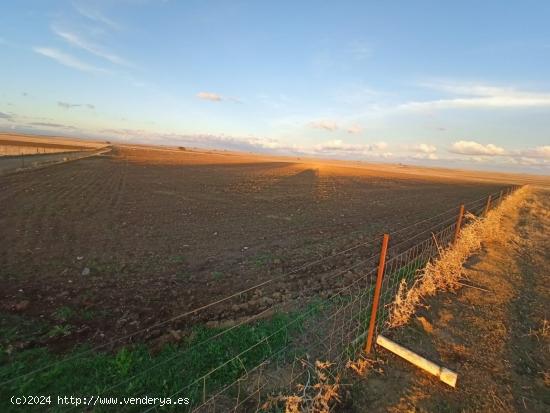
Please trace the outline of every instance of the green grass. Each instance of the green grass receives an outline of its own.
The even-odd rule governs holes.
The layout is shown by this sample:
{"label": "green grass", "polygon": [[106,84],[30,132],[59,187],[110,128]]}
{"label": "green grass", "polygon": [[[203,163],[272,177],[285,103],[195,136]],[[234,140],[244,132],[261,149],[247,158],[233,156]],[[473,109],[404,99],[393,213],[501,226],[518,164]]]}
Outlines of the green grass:
{"label": "green grass", "polygon": [[69,307],[65,306],[62,306],[57,309],[54,313],[54,317],[59,320],[62,321],[66,321],[75,315],[74,311]]}
{"label": "green grass", "polygon": [[41,319],[37,319],[15,314],[4,313],[0,315],[0,350],[9,348],[10,343],[23,342],[33,339],[38,336],[45,334],[51,329],[51,325]]}
{"label": "green grass", "polygon": [[185,256],[181,255],[173,255],[175,256],[170,256],[167,258],[167,262],[171,264],[180,264],[185,263],[186,259]]}
{"label": "green grass", "polygon": [[55,325],[48,331],[47,336],[51,338],[57,337],[60,336],[65,336],[70,334],[71,332],[71,325],[61,324],[59,325]]}
{"label": "green grass", "polygon": [[[304,310],[286,314],[278,314],[269,319],[235,328],[218,337],[225,330],[217,328],[196,327],[177,345],[166,345],[159,353],[153,354],[145,344],[122,348],[115,352],[89,351],[84,354],[85,348],[74,349],[72,353],[61,355],[54,354],[43,348],[31,349],[8,353],[3,343],[0,349],[0,383],[15,377],[12,382],[0,386],[0,411],[42,411],[44,406],[33,409],[26,405],[24,409],[8,404],[11,395],[51,395],[56,401],[58,395],[120,397],[167,397],[176,393],[176,397],[188,397],[195,405],[201,403],[203,392],[210,395],[244,375],[260,363],[271,357],[284,357],[291,354],[285,351],[304,351],[308,348],[298,349],[300,341],[292,342],[302,330],[317,325],[316,318],[327,314],[337,307],[349,304],[350,297],[337,296],[329,300],[316,299]],[[53,336],[67,334],[66,320],[77,315],[69,307],[60,307],[54,314],[59,323],[41,327],[45,333]],[[420,260],[415,260],[387,276],[412,281],[416,275],[417,270],[426,264]],[[368,298],[360,312],[353,316],[364,327],[358,334],[367,329],[371,310]],[[349,344],[348,352],[351,359],[365,342],[362,337]],[[117,406],[116,411],[142,411],[144,406]],[[5,333],[17,339],[23,333],[1,328],[0,333]],[[57,406],[54,402],[48,410],[53,411],[66,411],[68,406]],[[162,411],[182,411],[180,406],[171,408],[167,405]],[[26,377],[20,375],[55,364]],[[362,293],[372,297],[374,285]],[[95,411],[114,411],[106,407],[96,407]],[[211,273],[215,277],[222,277],[221,273]],[[379,313],[379,322],[383,322],[383,315]],[[224,367],[207,374],[221,365]],[[251,350],[242,352],[252,346]]]}
{"label": "green grass", "polygon": [[256,268],[259,269],[263,268],[268,266],[274,262],[276,258],[273,254],[269,253],[263,253],[256,255],[253,259],[253,263]]}
{"label": "green grass", "polygon": [[[57,395],[132,397],[148,396],[155,397],[166,397],[180,391],[176,397],[189,397],[194,403],[202,401],[203,385],[207,395],[232,382],[263,361],[284,349],[290,342],[293,335],[301,330],[305,318],[300,313],[275,315],[272,319],[238,327],[217,338],[213,337],[224,330],[201,327],[194,328],[189,336],[176,346],[167,346],[159,353],[153,356],[145,345],[121,348],[117,353],[90,351],[83,354],[84,348],[80,348],[65,356],[55,355],[43,348],[27,350],[10,355],[3,351],[0,361],[0,383],[28,372],[56,363],[52,368],[48,368],[1,386],[0,391],[0,411],[21,411],[21,407],[6,405],[12,395],[50,395],[57,401]],[[142,411],[144,406],[124,406],[116,411]],[[227,363],[204,380],[200,378],[223,363]],[[66,411],[67,407],[54,405],[50,406],[51,411]],[[25,411],[39,411],[43,409],[25,406]],[[108,411],[108,408],[97,408],[93,411]],[[255,348],[241,354],[246,349],[256,344]],[[291,326],[286,327],[289,322],[298,319]],[[65,357],[67,361],[58,363]]]}
{"label": "green grass", "polygon": [[218,280],[222,278],[223,277],[223,273],[219,271],[213,271],[211,274],[215,280]]}

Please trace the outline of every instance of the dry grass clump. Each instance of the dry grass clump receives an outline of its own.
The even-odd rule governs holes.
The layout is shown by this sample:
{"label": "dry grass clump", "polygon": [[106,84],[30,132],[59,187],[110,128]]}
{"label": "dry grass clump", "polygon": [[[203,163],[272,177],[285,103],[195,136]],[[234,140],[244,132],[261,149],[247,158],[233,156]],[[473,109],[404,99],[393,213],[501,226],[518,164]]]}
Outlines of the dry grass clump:
{"label": "dry grass clump", "polygon": [[262,405],[261,409],[267,411],[282,404],[284,407],[284,413],[298,413],[302,412],[321,413],[329,413],[336,403],[341,401],[339,394],[340,388],[340,376],[331,374],[330,369],[334,363],[317,361],[313,367],[307,360],[301,360],[302,366],[307,369],[307,383],[297,385],[297,390],[298,394],[287,396],[281,395],[269,398],[267,402]]}
{"label": "dry grass clump", "polygon": [[529,191],[528,187],[523,187],[507,198],[496,208],[488,212],[487,216],[480,219],[471,214],[467,213],[465,217],[468,224],[462,229],[457,243],[447,248],[440,248],[440,253],[438,259],[428,263],[412,286],[408,289],[406,282],[402,280],[392,306],[388,323],[390,327],[397,327],[406,324],[421,304],[424,297],[435,295],[437,291],[445,291],[454,290],[460,287],[460,282],[463,272],[463,266],[467,259],[480,250],[483,242],[507,242],[515,236],[504,229],[502,224],[503,218],[517,212],[524,201]]}
{"label": "dry grass clump", "polygon": [[382,359],[373,359],[367,358],[363,355],[361,353],[356,360],[348,360],[346,367],[357,375],[361,377],[365,377],[368,373],[373,372],[377,373],[382,374],[384,370],[381,366],[384,363]]}

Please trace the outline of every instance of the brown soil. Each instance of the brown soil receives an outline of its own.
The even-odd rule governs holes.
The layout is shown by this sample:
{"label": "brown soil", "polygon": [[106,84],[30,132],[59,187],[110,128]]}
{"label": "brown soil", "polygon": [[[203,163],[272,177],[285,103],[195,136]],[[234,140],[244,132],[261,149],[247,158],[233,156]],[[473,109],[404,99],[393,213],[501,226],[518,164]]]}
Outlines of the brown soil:
{"label": "brown soil", "polygon": [[505,226],[517,236],[504,245],[497,242],[488,244],[482,253],[472,258],[465,269],[466,283],[483,289],[464,287],[455,294],[446,293],[429,300],[426,308],[419,312],[417,319],[406,327],[392,332],[390,336],[400,344],[458,373],[457,388],[453,389],[383,349],[378,350],[382,371],[372,371],[366,378],[355,385],[345,411],[354,412],[456,412],[550,412],[550,281],[548,271],[550,267],[550,191],[540,191],[530,197],[516,215],[507,217]]}
{"label": "brown soil", "polygon": [[[342,277],[323,282],[326,275],[371,255],[377,248],[380,233],[397,229],[502,188],[504,184],[495,179],[485,182],[472,181],[455,172],[454,177],[432,176],[430,171],[408,168],[405,172],[377,165],[335,163],[256,156],[222,152],[163,150],[134,146],[115,146],[112,155],[90,158],[67,164],[0,177],[0,226],[3,232],[0,247],[0,275],[3,285],[0,295],[0,314],[2,323],[68,325],[67,334],[50,338],[33,334],[12,345],[23,347],[45,344],[62,349],[80,342],[104,342],[177,315],[287,272],[298,265],[326,256],[350,245],[368,241],[374,243],[280,280],[269,287],[234,299],[178,321],[181,326],[200,321],[216,322],[250,315],[281,302],[301,301],[304,297],[329,291],[342,283]],[[393,242],[405,239],[409,234],[404,233]]]}

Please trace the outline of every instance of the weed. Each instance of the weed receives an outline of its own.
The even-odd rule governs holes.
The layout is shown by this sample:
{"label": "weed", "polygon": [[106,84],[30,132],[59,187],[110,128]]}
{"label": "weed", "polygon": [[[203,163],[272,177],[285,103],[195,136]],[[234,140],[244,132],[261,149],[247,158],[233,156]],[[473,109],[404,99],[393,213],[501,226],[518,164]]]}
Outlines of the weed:
{"label": "weed", "polygon": [[186,259],[184,256],[180,255],[176,255],[168,257],[167,261],[172,264],[180,264],[184,263]]}
{"label": "weed", "polygon": [[[18,378],[0,388],[0,400],[7,400],[9,395],[27,394],[39,390],[44,393],[55,395],[73,394],[77,395],[96,394],[119,397],[161,396],[174,393],[182,397],[189,397],[195,406],[201,402],[204,390],[209,394],[241,377],[253,367],[285,350],[302,327],[305,317],[303,313],[275,314],[272,319],[234,328],[222,335],[223,329],[199,326],[192,329],[186,338],[177,345],[167,346],[154,356],[144,344],[122,348],[115,354],[103,352],[90,351],[83,353],[87,348],[77,348],[63,358],[44,349],[30,349],[5,356],[0,368],[0,382],[55,363],[55,367],[46,369],[37,374]],[[55,335],[62,335],[69,332],[66,326],[59,325],[50,331]],[[125,406],[120,411],[142,411],[144,406]],[[198,380],[206,374],[207,380]],[[168,410],[180,410],[164,406]],[[7,408],[6,412],[18,410]],[[51,408],[55,412],[61,409]],[[99,412],[108,410],[99,408]]]}
{"label": "weed", "polygon": [[255,256],[253,262],[255,267],[257,268],[261,268],[270,265],[274,260],[275,259],[273,255],[269,253],[263,253],[265,254],[260,254]]}
{"label": "weed", "polygon": [[74,316],[74,312],[71,308],[66,306],[61,306],[63,307],[60,307],[55,311],[53,315],[56,319],[64,322]]}
{"label": "weed", "polygon": [[80,315],[82,318],[83,319],[88,321],[94,319],[96,316],[96,312],[93,310],[89,309],[85,309],[81,311]]}
{"label": "weed", "polygon": [[179,271],[176,273],[176,277],[179,279],[184,280],[188,280],[190,278],[190,274],[187,272],[183,271]]}
{"label": "weed", "polygon": [[60,336],[65,336],[70,334],[71,332],[71,326],[69,325],[56,325],[47,333],[48,337],[52,338]]}

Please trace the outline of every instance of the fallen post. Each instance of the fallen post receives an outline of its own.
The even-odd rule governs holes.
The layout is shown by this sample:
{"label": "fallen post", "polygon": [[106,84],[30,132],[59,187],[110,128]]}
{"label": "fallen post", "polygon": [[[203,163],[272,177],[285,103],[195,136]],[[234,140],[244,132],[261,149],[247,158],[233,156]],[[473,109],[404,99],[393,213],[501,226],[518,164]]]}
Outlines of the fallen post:
{"label": "fallen post", "polygon": [[442,367],[422,357],[381,335],[377,335],[376,343],[381,346],[408,361],[418,367],[419,367],[437,377],[443,382],[454,388],[456,385],[457,377],[456,373],[444,367]]}

